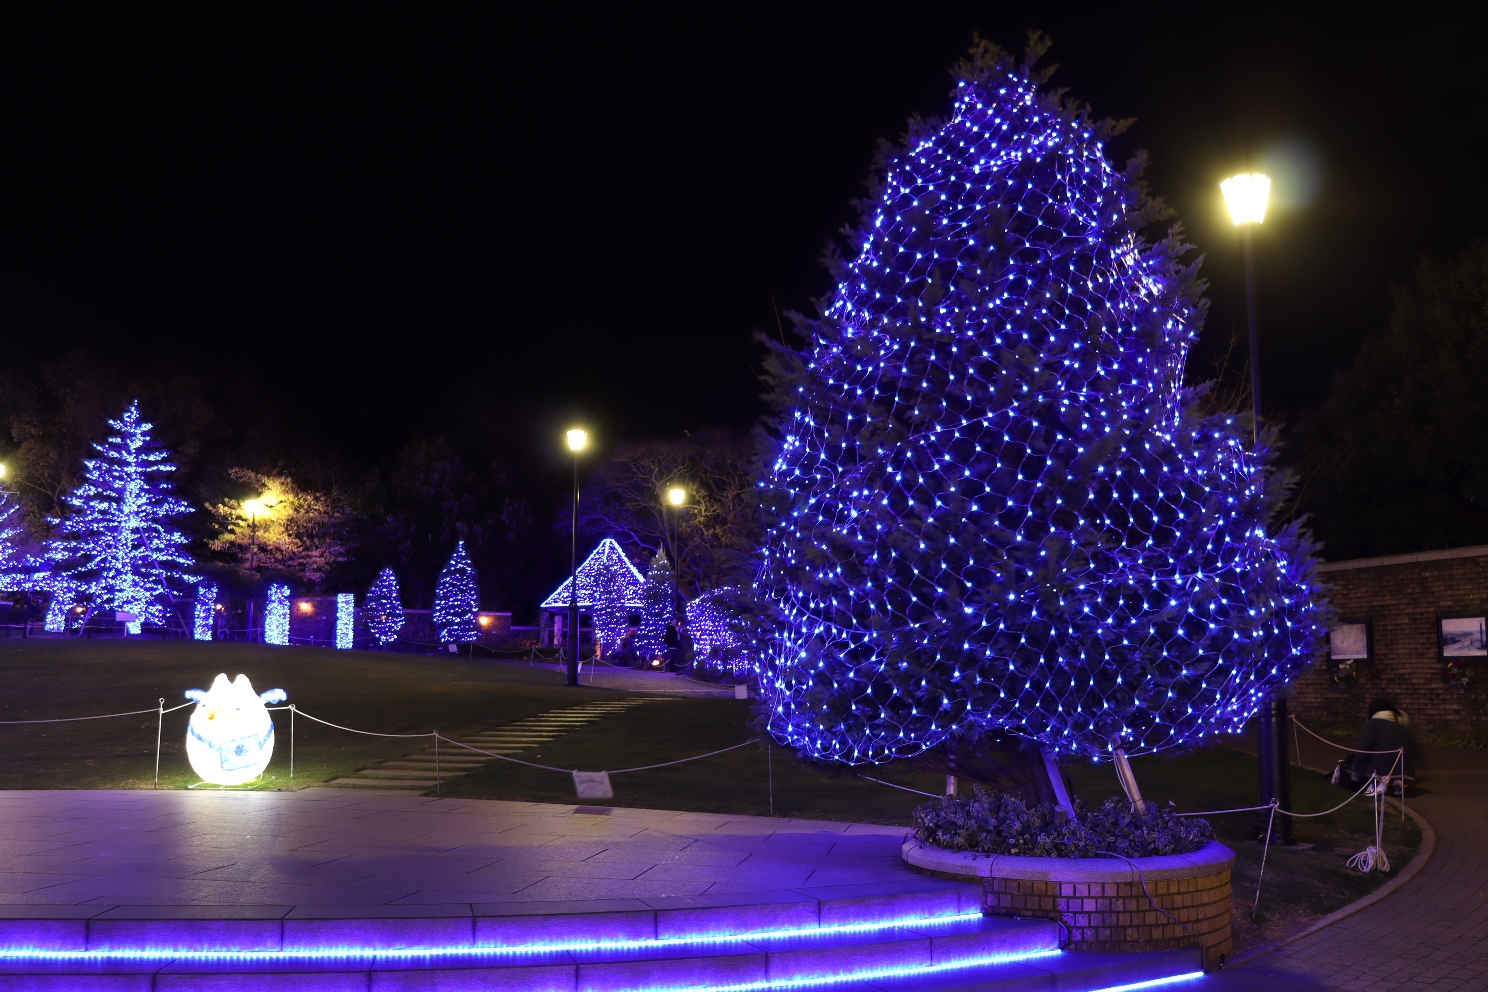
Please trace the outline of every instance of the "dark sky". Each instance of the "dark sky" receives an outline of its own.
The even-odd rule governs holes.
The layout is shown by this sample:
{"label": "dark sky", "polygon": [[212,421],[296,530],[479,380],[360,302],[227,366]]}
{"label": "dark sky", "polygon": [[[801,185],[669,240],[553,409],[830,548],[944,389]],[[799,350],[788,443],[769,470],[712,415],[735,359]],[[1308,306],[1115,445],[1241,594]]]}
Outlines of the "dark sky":
{"label": "dark sky", "polygon": [[372,448],[467,417],[523,446],[544,446],[571,417],[585,417],[609,438],[667,436],[702,425],[748,426],[759,414],[755,332],[828,289],[816,257],[850,214],[879,137],[900,135],[908,113],[941,114],[948,108],[949,66],[977,32],[1012,46],[1035,26],[1054,36],[1057,80],[1105,115],[1138,118],[1115,151],[1150,150],[1152,188],[1174,204],[1206,259],[1214,308],[1205,338],[1218,342],[1243,323],[1238,242],[1221,209],[1217,180],[1261,163],[1277,171],[1280,199],[1257,244],[1266,404],[1293,412],[1321,399],[1331,375],[1386,318],[1390,289],[1422,254],[1451,254],[1486,232],[1484,31],[1471,22],[1367,22],[1300,18],[1291,7],[1226,21],[1092,13],[1061,5],[905,4],[892,20],[866,6],[694,8],[667,16],[544,4],[544,14],[464,8],[347,6],[337,15],[60,15],[48,21],[0,21],[0,94],[5,138],[0,163],[0,317],[5,361],[23,369],[81,346],[135,368],[182,370],[206,378],[229,417],[273,419],[291,433]]}

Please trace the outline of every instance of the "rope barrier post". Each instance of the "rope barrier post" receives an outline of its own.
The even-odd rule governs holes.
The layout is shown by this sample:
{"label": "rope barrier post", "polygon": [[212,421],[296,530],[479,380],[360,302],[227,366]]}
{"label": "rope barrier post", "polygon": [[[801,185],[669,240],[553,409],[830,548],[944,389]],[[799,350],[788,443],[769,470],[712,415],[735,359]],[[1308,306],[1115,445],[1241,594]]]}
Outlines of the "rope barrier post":
{"label": "rope barrier post", "polygon": [[[1257,918],[1261,886],[1272,834],[1271,825],[1269,821],[1264,838],[1263,856],[1257,881],[1256,893],[1252,909],[1252,922],[1254,923]],[[1278,806],[1278,799],[1272,798],[1270,805],[1270,819],[1273,820]]]}
{"label": "rope barrier post", "polygon": [[440,737],[439,733],[436,729],[433,733],[435,749],[436,769],[436,796],[442,796],[442,777],[440,769],[440,758],[439,745]]}
{"label": "rope barrier post", "polygon": [[158,703],[157,742],[157,751],[155,767],[155,777],[154,788],[158,790],[159,784],[159,775],[161,755],[161,748],[163,732],[164,698],[160,697]]}
{"label": "rope barrier post", "polygon": [[290,777],[292,781],[294,777],[295,737],[295,705],[291,703],[289,707],[291,714],[291,732],[290,755]]}
{"label": "rope barrier post", "polygon": [[1300,752],[1300,738],[1295,715],[1290,715],[1290,723],[1291,721],[1294,737],[1294,742],[1296,765],[1299,770],[1303,769],[1302,760]]}

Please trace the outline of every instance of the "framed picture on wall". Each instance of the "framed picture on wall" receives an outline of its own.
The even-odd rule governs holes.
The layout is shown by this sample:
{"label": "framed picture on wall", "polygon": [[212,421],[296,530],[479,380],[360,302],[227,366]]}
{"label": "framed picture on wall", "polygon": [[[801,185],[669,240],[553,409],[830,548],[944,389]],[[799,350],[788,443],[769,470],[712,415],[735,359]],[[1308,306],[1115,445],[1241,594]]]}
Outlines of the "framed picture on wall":
{"label": "framed picture on wall", "polygon": [[1348,661],[1361,662],[1372,661],[1372,632],[1370,620],[1343,620],[1334,625],[1329,632],[1329,652],[1331,660],[1338,662]]}
{"label": "framed picture on wall", "polygon": [[1444,659],[1459,658],[1488,658],[1488,620],[1483,615],[1459,617],[1443,617],[1439,619],[1441,654]]}

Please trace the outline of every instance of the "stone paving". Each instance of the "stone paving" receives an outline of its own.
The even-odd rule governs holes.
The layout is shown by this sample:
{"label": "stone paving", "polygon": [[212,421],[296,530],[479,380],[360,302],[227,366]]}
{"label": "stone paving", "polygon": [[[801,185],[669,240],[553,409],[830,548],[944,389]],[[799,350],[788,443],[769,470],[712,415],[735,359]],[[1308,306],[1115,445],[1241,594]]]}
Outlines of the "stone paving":
{"label": "stone paving", "polygon": [[231,918],[245,919],[439,917],[641,909],[836,898],[952,886],[908,869],[898,855],[904,828],[819,821],[482,800],[450,800],[313,788],[294,793],[169,791],[48,791],[0,793],[0,918],[120,919]]}
{"label": "stone paving", "polygon": [[[1488,752],[1425,746],[1422,765],[1424,794],[1407,801],[1436,831],[1436,851],[1417,877],[1376,904],[1313,935],[1226,972],[1213,983],[1216,990],[1322,988],[1367,992],[1402,990],[1449,992],[1488,990]],[[1341,753],[1304,737],[1301,751],[1304,765],[1329,768]]]}

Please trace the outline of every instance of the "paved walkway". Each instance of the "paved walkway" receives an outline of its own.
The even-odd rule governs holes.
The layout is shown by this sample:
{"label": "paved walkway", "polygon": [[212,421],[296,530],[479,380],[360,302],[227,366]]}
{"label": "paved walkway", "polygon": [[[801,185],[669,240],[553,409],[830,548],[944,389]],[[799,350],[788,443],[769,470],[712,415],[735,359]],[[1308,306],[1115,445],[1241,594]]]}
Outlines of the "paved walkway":
{"label": "paved walkway", "polygon": [[899,857],[903,828],[818,821],[482,800],[452,800],[312,788],[294,793],[171,791],[48,791],[0,793],[0,918],[128,919],[231,918],[242,919],[446,917],[692,907],[874,896],[955,886],[910,870]]}
{"label": "paved walkway", "polygon": [[[1306,986],[1347,990],[1429,990],[1433,992],[1488,990],[1488,752],[1426,746],[1422,747],[1424,794],[1407,802],[1430,823],[1436,834],[1436,852],[1418,876],[1380,902],[1324,930],[1224,974],[1217,986],[1226,989],[1292,989]],[[1301,750],[1304,765],[1329,768],[1341,753],[1304,737]]]}
{"label": "paved walkway", "polygon": [[[705,698],[735,698],[735,687],[715,685],[690,679],[678,674],[585,663],[580,669],[580,684],[629,692]],[[564,670],[561,665],[543,665],[559,672]]]}

